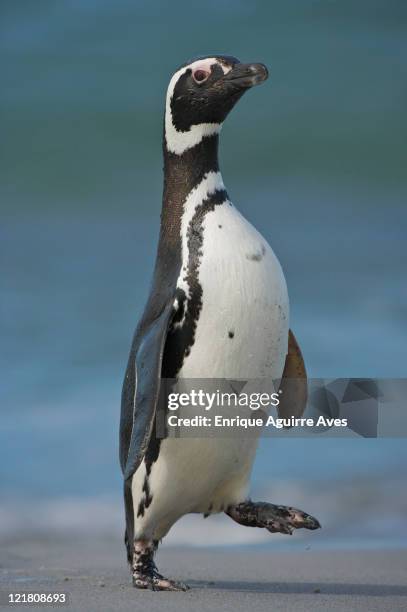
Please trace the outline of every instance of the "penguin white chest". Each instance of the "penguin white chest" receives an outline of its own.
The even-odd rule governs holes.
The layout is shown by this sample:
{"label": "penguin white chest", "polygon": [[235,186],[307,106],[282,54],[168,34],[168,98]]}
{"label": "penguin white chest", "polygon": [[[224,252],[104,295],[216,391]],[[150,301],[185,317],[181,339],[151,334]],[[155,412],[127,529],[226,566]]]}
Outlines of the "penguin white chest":
{"label": "penguin white chest", "polygon": [[[229,202],[225,201],[206,213],[201,227],[202,237],[199,252],[186,255],[185,262],[195,258],[195,281],[201,288],[201,304],[195,332],[194,342],[178,376],[184,378],[259,378],[266,377],[279,378],[283,371],[287,349],[289,306],[285,279],[280,265],[270,246],[262,236]],[[184,280],[180,280],[180,285],[188,295],[189,288]]]}
{"label": "penguin white chest", "polygon": [[[226,201],[206,212],[203,221],[194,228],[190,223],[184,225],[186,232],[200,231],[197,253],[184,251],[183,269],[177,286],[187,295],[187,307],[198,311],[193,342],[185,356],[178,378],[272,379],[281,378],[287,353],[288,331],[288,300],[285,279],[278,261],[265,239]],[[257,439],[253,437],[168,438],[162,441],[158,458],[152,467],[149,481],[152,494],[152,503],[145,515],[136,522],[136,533],[152,533],[155,538],[161,538],[179,517],[189,512],[219,512],[230,504],[243,501],[247,495],[251,470],[257,446]],[[143,463],[133,480],[133,489],[136,499],[141,493],[145,475],[145,467]],[[199,307],[190,305],[193,300],[199,301]],[[188,407],[188,416],[193,416],[193,411]]]}
{"label": "penguin white chest", "polygon": [[[197,206],[188,211],[183,223],[183,264],[177,287],[186,297],[185,302],[188,316],[195,315],[193,340],[185,353],[182,366],[178,374],[179,379],[215,378],[220,379],[278,379],[282,375],[287,351],[289,306],[285,280],[280,265],[271,248],[255,228],[226,200],[205,211],[198,223],[194,223]],[[135,521],[135,533],[143,537],[147,534],[159,540],[182,515],[191,512],[218,512],[230,505],[244,500],[248,492],[250,474],[257,446],[257,439],[251,436],[244,439],[237,437],[168,438],[161,441],[159,456],[152,466],[148,482],[153,500],[144,515]],[[144,461],[132,480],[134,499],[142,498],[146,470]],[[185,324],[186,313],[178,325]]]}

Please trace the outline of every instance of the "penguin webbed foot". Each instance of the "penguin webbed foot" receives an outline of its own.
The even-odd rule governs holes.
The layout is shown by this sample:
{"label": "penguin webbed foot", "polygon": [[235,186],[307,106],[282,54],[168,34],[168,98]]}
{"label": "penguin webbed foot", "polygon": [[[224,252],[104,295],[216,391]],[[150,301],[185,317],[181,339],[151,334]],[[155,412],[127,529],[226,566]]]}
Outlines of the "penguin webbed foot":
{"label": "penguin webbed foot", "polygon": [[140,589],[148,589],[154,591],[186,591],[190,588],[183,583],[166,578],[158,572],[157,568],[154,561],[154,555],[157,547],[157,543],[143,542],[135,542],[132,570],[132,582],[134,587]]}
{"label": "penguin webbed foot", "polygon": [[186,591],[190,588],[184,583],[166,578],[157,572],[153,575],[137,574],[133,574],[133,587],[140,589],[146,589],[154,591]]}
{"label": "penguin webbed foot", "polygon": [[277,532],[292,535],[294,529],[307,528],[305,529],[314,530],[320,528],[320,524],[318,520],[312,516],[296,508],[263,502],[257,502],[247,501],[230,507],[226,511],[227,515],[240,524],[253,527],[266,528],[269,532],[273,533]]}

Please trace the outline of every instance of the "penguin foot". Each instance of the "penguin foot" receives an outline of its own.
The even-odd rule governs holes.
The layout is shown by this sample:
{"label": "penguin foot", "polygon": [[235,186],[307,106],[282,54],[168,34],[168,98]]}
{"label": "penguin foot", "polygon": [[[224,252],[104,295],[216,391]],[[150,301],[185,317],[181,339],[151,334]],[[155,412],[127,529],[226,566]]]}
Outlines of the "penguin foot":
{"label": "penguin foot", "polygon": [[154,591],[186,591],[190,588],[184,583],[169,579],[166,578],[157,572],[152,575],[133,574],[133,587],[140,589],[148,589]]}
{"label": "penguin foot", "polygon": [[252,527],[266,528],[269,532],[274,533],[278,532],[291,535],[295,529],[305,528],[310,530],[314,530],[320,528],[320,524],[318,520],[310,515],[302,511],[292,507],[282,506],[264,502],[256,502],[247,501],[230,507],[226,510],[226,514],[240,524]]}
{"label": "penguin foot", "polygon": [[168,579],[161,575],[158,571],[154,561],[154,555],[156,551],[158,543],[149,541],[135,541],[134,546],[133,562],[132,567],[132,580],[134,588],[143,589],[147,589],[155,591],[186,591],[190,588],[181,582]]}

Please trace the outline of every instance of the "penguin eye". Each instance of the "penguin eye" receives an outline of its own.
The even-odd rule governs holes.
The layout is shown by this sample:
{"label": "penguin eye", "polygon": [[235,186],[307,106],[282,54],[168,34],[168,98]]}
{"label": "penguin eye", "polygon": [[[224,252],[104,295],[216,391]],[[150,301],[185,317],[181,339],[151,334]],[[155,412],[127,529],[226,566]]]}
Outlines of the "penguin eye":
{"label": "penguin eye", "polygon": [[195,82],[199,84],[200,84],[206,81],[210,75],[210,72],[202,69],[198,69],[194,71],[192,75]]}

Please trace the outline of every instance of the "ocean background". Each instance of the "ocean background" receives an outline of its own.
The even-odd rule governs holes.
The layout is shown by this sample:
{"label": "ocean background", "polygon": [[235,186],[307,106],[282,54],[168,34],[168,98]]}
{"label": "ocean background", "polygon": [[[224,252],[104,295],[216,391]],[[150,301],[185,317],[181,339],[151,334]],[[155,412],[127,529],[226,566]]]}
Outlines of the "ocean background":
{"label": "ocean background", "polygon": [[[169,78],[177,66],[193,56],[218,52],[235,55],[243,61],[262,61],[270,68],[270,80],[245,95],[226,122],[221,139],[221,170],[232,201],[271,243],[285,271],[291,302],[291,325],[300,341],[310,377],[406,377],[407,288],[406,283],[406,116],[407,4],[399,0],[330,0],[165,2],[88,0],[19,2],[2,0],[1,9],[2,84],[0,98],[2,137],[0,173],[1,229],[1,329],[0,534],[5,540],[39,533],[53,538],[87,533],[97,537],[122,536],[121,475],[118,462],[118,423],[121,385],[132,333],[145,301],[153,267],[159,224],[162,182],[161,137],[164,96]],[[324,528],[321,532],[284,538],[237,526],[225,517],[187,517],[177,524],[163,545],[260,545],[274,547],[386,548],[407,546],[406,439],[319,438],[315,439],[262,439],[253,474],[252,498],[298,506],[318,516]]]}

